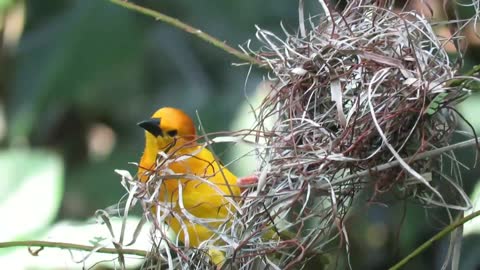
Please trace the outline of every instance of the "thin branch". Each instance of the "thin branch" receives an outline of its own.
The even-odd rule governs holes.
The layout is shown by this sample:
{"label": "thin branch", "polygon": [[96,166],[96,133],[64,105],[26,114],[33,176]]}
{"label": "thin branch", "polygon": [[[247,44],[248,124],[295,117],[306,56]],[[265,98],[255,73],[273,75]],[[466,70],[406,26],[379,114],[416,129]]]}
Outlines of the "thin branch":
{"label": "thin branch", "polygon": [[[446,152],[454,150],[473,146],[477,144],[477,142],[480,138],[475,138],[469,140],[458,143],[440,148],[424,152],[410,157],[404,158],[407,163],[422,159],[429,157],[432,157],[440,155]],[[335,184],[348,181],[354,178],[367,177],[372,171],[377,172],[389,169],[396,166],[400,165],[399,160],[395,160],[390,162],[373,167],[363,171],[357,173],[353,173],[343,178],[334,181]],[[323,189],[323,185],[318,187]]]}
{"label": "thin branch", "polygon": [[480,215],[480,210],[478,210],[463,218],[462,218],[455,222],[451,224],[435,235],[416,249],[411,253],[389,269],[390,270],[396,270],[400,269],[406,265],[410,260],[417,256],[431,246],[435,241],[439,240],[447,235],[460,226],[469,221]]}
{"label": "thin branch", "polygon": [[108,248],[102,247],[104,248],[99,248],[96,246],[92,246],[61,242],[39,241],[13,241],[9,242],[0,242],[0,248],[19,247],[25,246],[26,247],[37,247],[42,248],[47,247],[64,249],[68,249],[88,251],[94,251],[99,253],[112,254],[119,254],[120,251],[123,254],[134,255],[143,257],[147,256],[148,252],[144,250],[132,249],[124,249]]}
{"label": "thin branch", "polygon": [[[450,81],[449,86],[451,87],[455,87],[459,86],[464,83],[470,80],[471,79],[465,78],[460,78],[462,79],[457,79]],[[476,65],[472,67],[472,69],[461,75],[463,76],[473,76],[478,73],[480,72],[480,65]]]}
{"label": "thin branch", "polygon": [[177,19],[167,15],[154,10],[137,5],[124,0],[108,0],[111,2],[118,5],[123,7],[154,18],[156,20],[158,20],[180,29],[193,35],[234,56],[239,59],[262,68],[270,68],[264,64],[259,60],[240,51],[226,44],[226,42],[220,40],[200,30]]}

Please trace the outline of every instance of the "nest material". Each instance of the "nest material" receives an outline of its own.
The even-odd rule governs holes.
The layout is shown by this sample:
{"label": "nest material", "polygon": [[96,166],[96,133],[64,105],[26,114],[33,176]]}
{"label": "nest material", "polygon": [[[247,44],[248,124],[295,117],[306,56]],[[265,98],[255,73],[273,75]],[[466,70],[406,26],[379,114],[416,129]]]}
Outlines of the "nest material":
{"label": "nest material", "polygon": [[[342,222],[356,194],[363,190],[373,190],[372,200],[385,193],[394,193],[417,200],[429,205],[438,205],[451,209],[464,209],[470,206],[461,188],[458,163],[451,152],[440,159],[424,154],[447,145],[456,125],[453,106],[469,93],[464,87],[450,85],[457,71],[444,49],[445,41],[438,37],[427,19],[415,12],[395,12],[384,7],[362,5],[352,0],[342,12],[334,12],[322,1],[326,14],[301,22],[299,34],[289,34],[283,39],[270,32],[258,28],[257,37],[263,45],[262,51],[251,51],[272,69],[270,78],[275,84],[259,109],[255,133],[263,135],[266,143],[258,148],[259,168],[258,184],[245,191],[237,206],[240,210],[230,222],[216,229],[218,236],[198,248],[185,248],[170,239],[161,218],[171,212],[172,206],[158,201],[158,192],[162,179],[168,176],[168,160],[162,160],[146,186],[133,181],[135,197],[143,203],[145,212],[155,223],[151,237],[155,245],[151,253],[172,268],[207,269],[212,267],[208,259],[208,248],[212,246],[224,253],[227,259],[223,268],[246,269],[286,269],[304,265],[313,257],[322,259],[318,254],[327,253],[339,243],[332,244],[338,238],[348,243],[348,235]],[[451,159],[451,169],[448,173],[443,170],[442,159]],[[447,197],[439,190],[440,186],[455,191]],[[157,212],[152,215],[152,206],[156,206]],[[268,126],[266,122],[273,122],[273,127]]]}
{"label": "nest material", "polygon": [[[260,156],[263,161],[258,185],[247,198],[243,206],[246,216],[241,219],[248,232],[243,237],[255,230],[259,236],[271,229],[294,232],[294,237],[290,236],[267,240],[261,237],[247,241],[256,254],[274,254],[264,263],[282,269],[304,264],[307,258],[328,252],[335,237],[340,235],[343,241],[348,243],[348,236],[343,225],[343,220],[355,195],[362,190],[373,190],[372,201],[381,194],[392,193],[416,200],[428,205],[442,206],[448,209],[468,209],[470,204],[461,187],[459,165],[451,152],[439,158],[428,156],[415,160],[416,155],[447,146],[456,125],[454,105],[468,95],[469,91],[462,87],[451,87],[450,83],[457,71],[444,48],[446,41],[437,36],[426,18],[414,12],[397,12],[378,6],[359,5],[353,0],[340,14],[326,9],[325,16],[310,19],[298,34],[292,35],[285,31],[286,39],[282,39],[270,32],[258,28],[257,37],[264,46],[256,55],[273,70],[269,78],[276,83],[259,110],[258,130],[265,130],[268,135],[266,145]],[[445,158],[451,160],[451,171],[444,172],[442,162]],[[263,123],[274,120],[273,128],[267,130]],[[441,187],[449,191],[448,196],[440,191]],[[249,263],[247,258],[240,265]]]}

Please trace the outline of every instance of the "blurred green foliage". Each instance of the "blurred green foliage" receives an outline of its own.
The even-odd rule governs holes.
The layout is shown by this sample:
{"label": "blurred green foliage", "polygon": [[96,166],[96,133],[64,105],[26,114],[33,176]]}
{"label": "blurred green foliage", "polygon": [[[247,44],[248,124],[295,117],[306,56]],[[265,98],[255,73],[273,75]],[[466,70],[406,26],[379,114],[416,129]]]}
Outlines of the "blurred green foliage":
{"label": "blurred green foliage", "polygon": [[[7,148],[48,149],[49,154],[42,157],[46,163],[51,155],[58,155],[65,167],[65,190],[57,220],[68,219],[84,220],[92,216],[95,210],[116,204],[124,193],[114,169],[123,168],[135,172],[136,168],[127,162],[137,162],[143,148],[143,131],[134,125],[162,106],[180,107],[194,117],[197,110],[207,132],[227,130],[245,95],[252,93],[264,75],[262,70],[253,70],[244,88],[248,67],[234,67],[230,65],[237,60],[193,37],[147,17],[126,10],[102,0],[52,0],[48,1],[28,0],[0,0],[0,15],[5,22],[7,13],[20,6],[24,13],[21,21],[9,22],[16,24],[25,24],[19,42],[10,47],[2,46],[0,53],[0,108],[6,112],[6,135],[1,143]],[[350,227],[352,263],[354,269],[384,269],[403,257],[442,227],[419,206],[408,203],[399,203],[387,208],[376,204],[351,216],[346,225]],[[144,0],[136,3],[156,9],[193,25],[235,46],[254,38],[255,24],[280,33],[280,20],[291,33],[297,30],[297,2],[280,2],[276,0],[252,1],[166,1]],[[92,155],[89,135],[99,123],[114,133],[103,144],[112,143],[111,151],[96,157]],[[412,262],[408,269],[437,269],[445,254],[445,243],[436,246]],[[480,97],[476,94],[462,110],[473,119],[478,119]],[[466,60],[466,67],[480,62],[479,48],[470,48]],[[464,178],[469,193],[479,175],[478,169],[466,173]],[[458,152],[459,158],[469,166],[473,166],[473,149]],[[337,265],[345,265],[345,258],[340,255],[332,261]],[[306,10],[318,10],[316,0],[308,3]],[[29,158],[38,158],[38,152],[34,152],[31,157],[26,157],[21,163],[30,163]],[[9,219],[3,210],[0,218]]]}
{"label": "blurred green foliage", "polygon": [[4,194],[0,199],[0,212],[3,218],[8,220],[2,222],[0,237],[1,241],[9,240],[28,239],[33,236],[41,230],[45,230],[55,218],[63,193],[63,163],[60,157],[54,153],[45,151],[13,150],[0,152],[0,172],[3,178],[0,184],[0,194]]}
{"label": "blurred green foliage", "polygon": [[[66,192],[60,217],[71,218],[82,218],[90,216],[94,210],[116,203],[123,193],[117,176],[112,173],[114,168],[126,168],[135,171],[134,167],[126,163],[138,161],[143,146],[143,132],[134,125],[161,106],[174,106],[182,108],[194,116],[197,109],[207,131],[226,130],[240,98],[244,95],[243,82],[248,69],[230,67],[230,63],[235,60],[175,29],[111,4],[107,1],[50,1],[46,4],[35,1],[25,1],[26,15],[25,30],[9,64],[13,67],[3,96],[8,118],[8,144],[50,147],[61,153],[66,160]],[[233,7],[222,2],[190,5],[168,3],[160,4],[156,1],[143,1],[143,4],[152,6],[185,20],[198,25],[203,29],[226,39],[245,40],[253,33],[253,25],[244,23],[250,19],[237,12],[233,17],[219,11]],[[111,154],[101,160],[92,160],[88,155],[87,131],[96,123],[107,124],[115,133],[116,143]],[[276,24],[280,18],[262,18],[258,12],[258,24]],[[249,5],[238,3],[236,9],[247,10]],[[209,13],[215,10],[219,12],[206,16],[202,11]],[[288,9],[283,7],[282,14],[289,14]],[[255,75],[253,81],[259,82],[259,75]],[[232,21],[231,28],[225,24],[228,20]]]}

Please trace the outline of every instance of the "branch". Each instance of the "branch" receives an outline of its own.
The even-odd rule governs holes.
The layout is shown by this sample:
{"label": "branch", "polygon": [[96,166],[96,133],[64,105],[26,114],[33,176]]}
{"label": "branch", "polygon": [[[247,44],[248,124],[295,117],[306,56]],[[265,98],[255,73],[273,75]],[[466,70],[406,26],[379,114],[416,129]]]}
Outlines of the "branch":
{"label": "branch", "polygon": [[[449,86],[451,87],[455,87],[459,86],[464,83],[469,81],[472,79],[464,78],[460,78],[462,79],[457,79],[450,81]],[[473,76],[478,73],[480,72],[480,65],[476,65],[472,67],[472,69],[466,72],[461,76]]]}
{"label": "branch", "polygon": [[120,251],[123,254],[134,255],[144,257],[146,257],[148,253],[147,251],[135,249],[127,249],[107,248],[103,247],[102,249],[97,246],[91,246],[69,243],[60,242],[40,241],[12,241],[10,242],[0,242],[0,248],[17,247],[25,246],[28,247],[37,247],[42,248],[47,247],[64,249],[68,249],[88,251],[94,251],[99,253],[112,254],[119,254]]}
{"label": "branch", "polygon": [[[440,155],[448,151],[469,147],[476,145],[478,147],[477,143],[480,139],[480,137],[450,145],[441,148],[435,149],[418,154],[410,157],[404,158],[407,163],[426,158]],[[358,172],[348,175],[343,178],[333,181],[332,183],[336,184],[348,181],[352,179],[357,178],[365,177],[371,174],[372,171],[379,172],[400,165],[400,163],[398,160],[394,160],[387,163],[383,164]],[[327,183],[319,186],[316,188],[323,188],[327,187]]]}
{"label": "branch", "polygon": [[436,241],[444,237],[453,231],[453,230],[467,222],[480,215],[480,209],[463,218],[451,224],[435,235],[416,249],[411,253],[389,269],[390,270],[396,270],[400,269],[408,263],[412,259],[424,251],[429,247]]}
{"label": "branch", "polygon": [[241,60],[257,66],[263,68],[268,68],[268,66],[264,64],[259,60],[232,47],[226,44],[226,42],[220,40],[202,31],[175,18],[171,17],[167,15],[154,10],[150,9],[128,2],[124,0],[108,0],[111,2],[118,5],[130,10],[152,17],[156,20],[158,20],[184,31],[189,33],[226,52],[232,55]]}

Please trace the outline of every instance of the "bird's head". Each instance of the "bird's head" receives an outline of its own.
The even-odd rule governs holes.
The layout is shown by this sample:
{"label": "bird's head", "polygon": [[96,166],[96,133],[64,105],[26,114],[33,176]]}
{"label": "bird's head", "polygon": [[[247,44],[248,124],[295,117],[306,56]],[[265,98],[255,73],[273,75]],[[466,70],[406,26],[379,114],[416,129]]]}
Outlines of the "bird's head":
{"label": "bird's head", "polygon": [[147,144],[156,144],[157,150],[167,152],[174,147],[180,147],[188,143],[193,143],[196,136],[195,126],[191,118],[185,113],[178,109],[169,107],[165,107],[156,111],[151,118],[138,123],[138,126],[142,127],[145,131]]}

